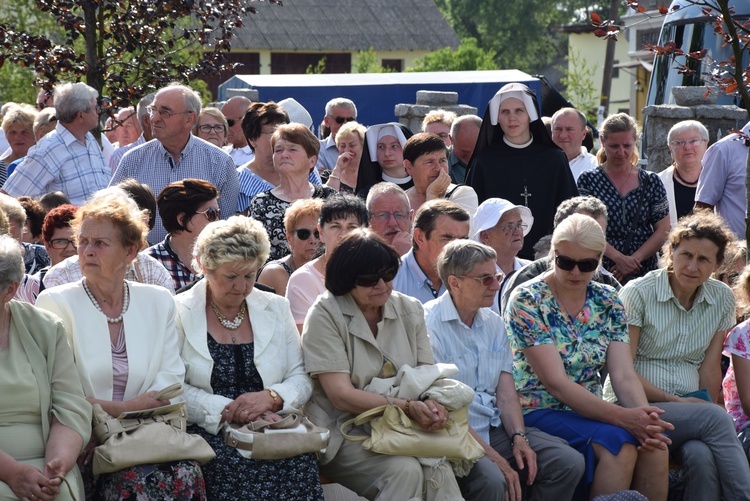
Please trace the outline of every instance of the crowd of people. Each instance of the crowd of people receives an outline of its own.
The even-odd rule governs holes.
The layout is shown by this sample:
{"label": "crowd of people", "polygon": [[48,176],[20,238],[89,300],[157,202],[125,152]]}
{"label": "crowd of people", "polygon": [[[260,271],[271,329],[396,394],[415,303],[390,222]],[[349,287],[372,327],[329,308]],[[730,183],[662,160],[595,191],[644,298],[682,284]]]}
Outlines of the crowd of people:
{"label": "crowd of people", "polygon": [[[707,128],[693,120],[676,123],[666,138],[674,162],[658,174],[639,168],[638,123],[624,112],[609,116],[600,127],[601,146],[595,156],[585,145],[587,118],[575,108],[561,108],[545,126],[535,94],[523,84],[507,84],[489,101],[483,118],[434,109],[415,132],[398,123],[362,125],[352,100],[336,97],[324,109],[325,138],[316,137],[311,116],[295,99],[257,103],[236,95],[218,107],[203,107],[198,93],[181,83],[168,85],[102,122],[97,92],[81,82],[40,92],[36,106],[8,103],[2,107],[0,170],[0,390],[0,499],[322,500],[326,481],[338,484],[369,500],[737,500],[750,499],[750,276],[742,221],[732,212],[741,197],[731,169],[747,159],[747,144],[725,139],[710,147]],[[113,418],[170,409],[174,403],[185,406],[188,432],[214,450],[213,460],[189,453],[164,461],[137,461],[102,473],[95,464],[104,445],[91,428],[103,414]],[[468,461],[378,452],[362,445],[372,426],[352,419],[384,407],[397,408],[412,426],[436,435],[458,426],[452,415],[459,407],[467,410],[466,436],[482,453]],[[325,450],[265,459],[252,458],[224,435],[230,427],[270,426],[299,411],[331,434]],[[468,392],[468,403],[457,407],[429,392],[415,397],[382,386],[406,372],[447,367]],[[162,393],[179,385],[180,396]],[[91,132],[103,126],[101,142]]]}

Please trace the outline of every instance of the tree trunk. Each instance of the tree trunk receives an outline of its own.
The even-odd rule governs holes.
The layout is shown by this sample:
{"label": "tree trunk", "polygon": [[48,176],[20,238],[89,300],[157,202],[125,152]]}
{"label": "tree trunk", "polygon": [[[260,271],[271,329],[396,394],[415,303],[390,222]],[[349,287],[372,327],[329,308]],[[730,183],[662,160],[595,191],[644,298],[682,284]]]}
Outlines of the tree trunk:
{"label": "tree trunk", "polygon": [[[600,108],[603,108],[604,118],[608,115],[609,102],[610,98],[613,71],[614,59],[616,45],[617,41],[611,38],[607,40],[607,42],[602,82],[600,102]],[[610,6],[609,19],[617,19],[618,13],[619,0],[610,0]]]}

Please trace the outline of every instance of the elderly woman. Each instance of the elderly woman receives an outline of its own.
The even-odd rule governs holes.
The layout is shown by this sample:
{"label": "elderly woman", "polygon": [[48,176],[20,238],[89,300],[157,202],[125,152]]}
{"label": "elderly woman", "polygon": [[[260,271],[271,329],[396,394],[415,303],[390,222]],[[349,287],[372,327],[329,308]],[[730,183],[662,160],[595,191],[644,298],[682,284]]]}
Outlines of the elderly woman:
{"label": "elderly woman", "polygon": [[193,135],[194,135],[222,149],[227,144],[228,132],[228,123],[222,112],[218,109],[213,107],[208,107],[202,109],[196,122],[193,127]]}
{"label": "elderly woman", "polygon": [[[0,358],[0,392],[3,396],[3,408],[0,417],[0,499],[51,500],[83,499],[83,486],[76,459],[91,434],[91,406],[86,402],[65,335],[65,328],[55,316],[24,303],[11,301],[24,272],[20,246],[10,236],[2,235],[0,239]],[[68,485],[62,485],[62,476]]]}
{"label": "elderly woman", "polygon": [[607,206],[609,217],[604,265],[622,284],[657,268],[658,252],[665,241],[669,228],[669,207],[664,186],[657,174],[645,171],[638,166],[638,156],[636,144],[638,138],[637,125],[633,118],[624,113],[609,115],[600,128],[601,147],[597,155],[600,166],[581,174],[578,179],[578,188],[581,195],[589,195],[597,197]]}
{"label": "elderly woman", "polygon": [[335,138],[335,142],[339,152],[339,156],[333,169],[330,174],[326,185],[342,193],[354,194],[357,184],[358,176],[365,138],[366,128],[356,122],[346,122],[339,130]]}
{"label": "elderly woman", "polygon": [[9,223],[9,234],[23,246],[24,252],[24,262],[26,273],[33,274],[50,264],[48,256],[43,245],[34,244],[23,242],[23,236],[26,229],[26,213],[20,202],[16,199],[8,195],[0,193],[0,210],[4,211],[7,216]]}
{"label": "elderly woman", "polygon": [[[514,353],[514,376],[526,424],[563,439],[585,456],[586,470],[581,489],[590,491],[591,498],[633,488],[653,501],[666,499],[668,474],[667,437],[661,433],[673,427],[660,419],[661,409],[649,405],[633,367],[624,309],[613,288],[591,281],[607,244],[601,225],[589,216],[574,213],[557,226],[552,236],[553,268],[538,279],[519,286],[512,292],[505,316],[505,323]],[[599,372],[606,367],[621,406],[603,401]]]}
{"label": "elderly woman", "polygon": [[[91,403],[98,403],[109,415],[118,416],[124,412],[150,409],[170,403],[153,397],[157,392],[184,380],[184,366],[179,356],[178,338],[175,326],[176,308],[170,292],[162,288],[123,280],[126,272],[144,243],[146,227],[142,213],[134,202],[121,190],[110,188],[81,207],[72,223],[78,246],[78,255],[83,277],[80,281],[48,289],[39,294],[36,305],[61,317],[74,353],[77,371],[87,398]],[[202,473],[195,461],[180,461],[164,464],[143,464],[91,479],[90,459],[96,444],[92,441],[84,449],[79,461],[84,467],[84,476],[90,483],[87,487],[87,497],[109,500],[140,496],[161,500],[167,491],[173,499],[189,500],[205,498]]]}
{"label": "elderly woman", "polygon": [[326,290],[325,282],[327,263],[332,253],[342,238],[358,228],[367,227],[369,222],[368,212],[365,205],[359,198],[351,196],[329,198],[322,206],[317,226],[320,241],[324,246],[324,252],[317,258],[310,261],[301,267],[291,275],[286,293],[295,322],[301,334],[304,321],[310,308],[317,298]]}
{"label": "elderly woman", "polygon": [[[721,386],[720,358],[726,333],[735,323],[734,298],[730,287],[710,277],[723,260],[726,247],[732,236],[718,215],[705,211],[700,211],[679,221],[669,234],[665,257],[666,266],[629,283],[619,293],[626,308],[631,347],[635,368],[648,400],[666,411],[661,417],[675,426],[669,434],[671,439],[670,452],[682,462],[682,477],[685,484],[684,500],[717,499],[744,499],[750,491],[750,468],[735,433],[731,419],[721,407],[715,405]],[[607,386],[604,393],[609,400],[615,400]]]}
{"label": "elderly woman", "polygon": [[223,422],[245,424],[258,419],[279,420],[278,414],[302,407],[311,395],[311,382],[304,370],[300,342],[286,300],[274,294],[257,290],[253,287],[258,268],[266,261],[270,245],[265,231],[259,221],[235,215],[227,220],[211,223],[201,233],[195,245],[195,265],[205,277],[192,288],[176,297],[182,357],[186,367],[186,393],[191,431],[204,437],[215,450],[218,457],[203,467],[209,499],[268,499],[323,500],[316,457],[311,454],[276,460],[246,459],[233,448],[225,445],[219,430]]}
{"label": "elderly woman", "polygon": [[482,475],[497,491],[479,494],[481,500],[506,498],[513,501],[521,499],[522,489],[517,470],[525,470],[530,500],[570,500],[584,471],[584,457],[558,438],[525,426],[512,374],[512,355],[507,337],[496,334],[505,330],[502,318],[488,309],[500,288],[498,280],[503,276],[496,269],[496,252],[490,247],[470,240],[457,240],[447,244],[438,258],[437,269],[448,292],[425,304],[425,319],[434,356],[437,362],[456,364],[459,370],[455,378],[470,386],[475,393],[473,402],[469,406],[469,420],[475,436],[486,452],[486,456],[473,466],[469,478]]}
{"label": "elderly woman", "polygon": [[168,234],[162,242],[148,248],[145,252],[163,265],[169,272],[174,283],[175,291],[192,283],[198,278],[192,263],[192,252],[195,241],[202,230],[210,223],[220,219],[220,212],[218,204],[218,190],[208,181],[189,178],[168,184],[159,194],[156,201],[160,217]]}
{"label": "elderly woman", "polygon": [[26,214],[26,221],[22,239],[24,243],[33,244],[42,244],[42,228],[44,221],[47,212],[41,203],[31,197],[26,196],[22,196],[17,198],[21,204]]}
{"label": "elderly woman", "polygon": [[249,215],[262,223],[268,233],[271,245],[270,260],[277,260],[290,253],[283,225],[283,216],[286,210],[294,201],[302,199],[319,198],[325,199],[337,192],[331,188],[314,185],[309,181],[309,176],[314,170],[320,145],[318,140],[307,127],[297,122],[278,126],[271,137],[271,146],[273,150],[273,165],[280,178],[280,183],[276,187],[260,193],[254,198],[248,209]]}
{"label": "elderly woman", "polygon": [[37,112],[31,106],[12,106],[5,114],[2,119],[2,128],[9,146],[10,151],[8,155],[0,158],[0,183],[4,183],[7,177],[7,167],[14,162],[25,157],[30,147],[34,145],[36,141],[33,131],[33,127]]}
{"label": "elderly woman", "polygon": [[658,174],[664,185],[668,199],[670,224],[673,228],[677,223],[678,219],[691,213],[695,203],[695,197],[698,180],[702,169],[702,160],[707,148],[709,137],[708,131],[703,124],[695,120],[687,120],[676,123],[670,130],[668,134],[668,144],[673,164]]}
{"label": "elderly woman", "polygon": [[[373,379],[394,376],[400,367],[434,363],[424,321],[422,306],[417,300],[393,291],[393,281],[399,266],[399,256],[381,237],[369,230],[359,229],[344,238],[333,252],[326,265],[326,291],[314,304],[305,320],[302,341],[306,369],[314,379],[313,395],[306,409],[314,423],[330,429],[331,438],[328,448],[321,458],[321,473],[370,500],[423,499],[423,490],[428,488],[427,500],[447,489],[457,489],[452,471],[447,470],[441,482],[429,482],[433,474],[414,457],[382,455],[363,449],[361,443],[344,439],[339,428],[347,420],[363,412],[388,403],[399,406],[424,430],[437,430],[446,427],[447,411],[443,406],[430,399],[424,401],[389,398],[364,390]],[[354,427],[352,434],[363,434],[361,427]]]}
{"label": "elderly woman", "polygon": [[287,240],[291,253],[287,256],[279,260],[269,262],[261,268],[258,277],[258,282],[273,288],[278,295],[285,296],[290,276],[297,270],[314,258],[319,249],[320,241],[320,235],[317,225],[323,201],[319,199],[297,200],[285,211],[284,224]]}

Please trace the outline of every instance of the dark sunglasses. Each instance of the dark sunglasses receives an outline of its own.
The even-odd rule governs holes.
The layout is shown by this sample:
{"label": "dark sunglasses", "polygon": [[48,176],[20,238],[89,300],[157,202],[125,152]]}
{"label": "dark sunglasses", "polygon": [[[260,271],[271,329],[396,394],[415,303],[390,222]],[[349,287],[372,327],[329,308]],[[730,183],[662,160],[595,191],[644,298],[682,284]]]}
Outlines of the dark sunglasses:
{"label": "dark sunglasses", "polygon": [[202,214],[207,218],[209,222],[217,221],[220,217],[220,209],[214,208],[215,207],[210,207],[204,211],[196,211],[196,214]]}
{"label": "dark sunglasses", "polygon": [[319,231],[316,229],[312,230],[312,231],[306,228],[301,228],[293,230],[293,231],[299,239],[305,241],[309,239],[312,234],[316,239],[319,239]]}
{"label": "dark sunglasses", "polygon": [[345,123],[346,122],[350,122],[356,120],[354,117],[346,117],[348,118],[338,116],[336,117],[331,117],[337,124],[341,125]]}
{"label": "dark sunglasses", "polygon": [[581,273],[586,273],[595,271],[599,265],[599,259],[591,259],[575,260],[565,256],[556,254],[555,259],[556,266],[565,271],[572,271],[577,265]]}
{"label": "dark sunglasses", "polygon": [[227,119],[227,123],[228,127],[232,127],[239,121],[236,119]]}
{"label": "dark sunglasses", "polygon": [[372,287],[378,284],[381,279],[385,282],[389,282],[393,280],[397,273],[397,267],[392,267],[378,273],[363,274],[359,275],[355,278],[355,285],[365,287]]}

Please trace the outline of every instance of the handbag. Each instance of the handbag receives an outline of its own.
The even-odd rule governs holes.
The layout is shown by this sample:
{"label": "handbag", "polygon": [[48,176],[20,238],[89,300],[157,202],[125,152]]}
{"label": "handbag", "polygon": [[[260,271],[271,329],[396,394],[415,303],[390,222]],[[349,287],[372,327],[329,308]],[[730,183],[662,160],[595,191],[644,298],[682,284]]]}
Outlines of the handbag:
{"label": "handbag", "polygon": [[[345,422],[341,427],[341,434],[348,440],[361,441],[364,449],[381,454],[422,458],[444,458],[457,461],[465,460],[476,462],[485,455],[484,448],[469,434],[468,413],[467,406],[449,412],[449,418],[444,429],[433,431],[427,431],[421,428],[418,423],[408,417],[400,407],[393,405],[383,405],[362,413],[356,417]],[[346,429],[352,425],[360,426],[369,422],[371,430],[371,436],[347,434]]]}
{"label": "handbag", "polygon": [[278,422],[259,420],[253,421],[242,426],[225,423],[222,429],[225,444],[235,448],[243,456],[248,459],[277,459],[288,458],[307,453],[325,453],[330,437],[329,430],[315,425],[304,415],[295,411],[287,414]]}
{"label": "handbag", "polygon": [[[187,408],[185,402],[152,409],[126,413],[116,418],[110,415],[98,404],[93,405],[93,432],[100,444],[94,451],[93,460],[93,475],[114,472],[137,465],[161,463],[183,460],[196,460],[203,465],[215,457],[215,453],[209,444],[200,436],[186,433],[187,423]],[[155,399],[169,399],[182,393],[180,384],[175,384],[156,394]]]}

